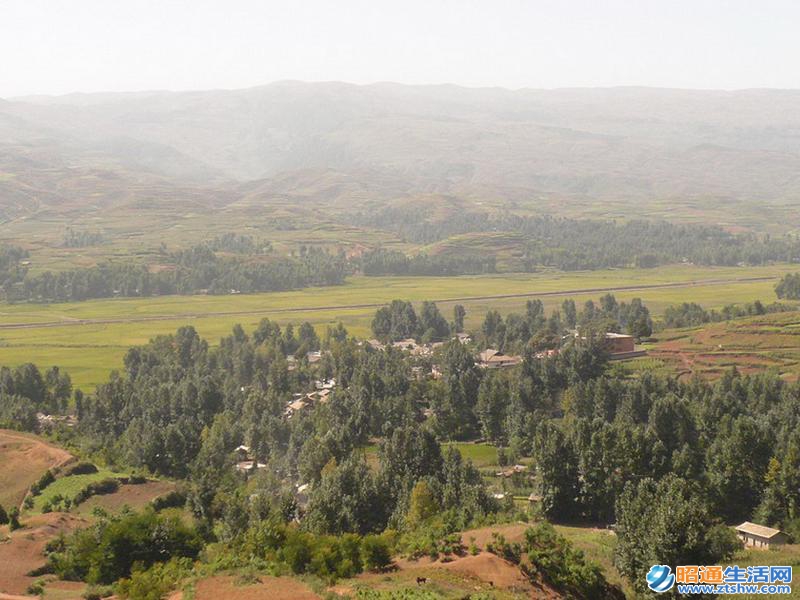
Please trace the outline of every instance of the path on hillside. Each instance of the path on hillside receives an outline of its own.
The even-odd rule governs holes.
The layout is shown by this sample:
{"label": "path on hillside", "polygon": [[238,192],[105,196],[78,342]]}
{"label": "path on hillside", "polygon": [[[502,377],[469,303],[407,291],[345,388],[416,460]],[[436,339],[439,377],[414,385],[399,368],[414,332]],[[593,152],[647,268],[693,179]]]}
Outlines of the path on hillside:
{"label": "path on hillside", "polygon": [[[0,323],[0,329],[28,329],[105,324],[120,324],[157,321],[166,321],[234,316],[247,316],[265,314],[277,314],[311,312],[333,310],[347,310],[385,307],[389,302],[309,306],[286,308],[269,308],[235,311],[193,312],[157,315],[105,318],[67,318],[57,321],[6,323]],[[490,295],[467,296],[431,299],[439,303],[480,301],[506,299],[569,296],[596,293],[605,293],[670,288],[678,288],[776,280],[778,276],[761,276],[757,277],[693,280],[662,283],[605,287],[579,288],[567,290]]]}

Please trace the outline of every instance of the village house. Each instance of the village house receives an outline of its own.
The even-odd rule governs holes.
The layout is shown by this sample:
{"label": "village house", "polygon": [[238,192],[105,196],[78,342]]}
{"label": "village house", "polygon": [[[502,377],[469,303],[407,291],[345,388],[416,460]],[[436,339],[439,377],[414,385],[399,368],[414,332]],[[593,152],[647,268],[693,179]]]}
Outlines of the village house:
{"label": "village house", "polygon": [[507,478],[511,477],[515,474],[524,472],[528,470],[528,466],[524,465],[517,464],[513,466],[498,472],[496,474],[497,477]]}
{"label": "village house", "polygon": [[633,336],[611,332],[605,333],[605,346],[611,354],[631,352],[635,350],[634,340]]}
{"label": "village house", "polygon": [[247,473],[257,469],[265,468],[266,465],[258,462],[251,456],[249,447],[245,445],[239,445],[234,451],[237,457],[237,461],[235,468],[238,472],[246,474]]}
{"label": "village house", "polygon": [[[374,339],[370,339],[366,341],[366,344],[376,350],[383,350],[386,346],[379,341],[380,340]],[[362,345],[361,341],[358,345]]]}
{"label": "village house", "polygon": [[494,349],[487,349],[479,353],[477,363],[479,367],[489,369],[505,368],[515,366],[521,364],[523,360],[521,356],[511,355],[506,355]]}
{"label": "village house", "polygon": [[788,543],[788,535],[779,530],[749,522],[745,522],[735,528],[737,535],[746,547],[769,549],[784,544]]}
{"label": "village house", "polygon": [[630,335],[610,332],[605,334],[605,346],[609,353],[610,360],[620,360],[646,355],[646,350],[636,350],[634,337]]}

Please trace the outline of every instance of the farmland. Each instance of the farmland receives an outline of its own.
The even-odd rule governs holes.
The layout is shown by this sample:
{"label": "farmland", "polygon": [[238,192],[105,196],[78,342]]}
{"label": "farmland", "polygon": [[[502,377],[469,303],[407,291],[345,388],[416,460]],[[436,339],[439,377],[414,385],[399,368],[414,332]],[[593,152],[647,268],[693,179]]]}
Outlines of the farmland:
{"label": "farmland", "polygon": [[778,277],[797,268],[790,265],[744,268],[679,265],[650,269],[604,270],[566,273],[551,271],[523,274],[447,277],[354,277],[341,286],[262,294],[219,296],[171,296],[137,299],[99,300],[59,304],[0,304],[0,364],[13,365],[31,361],[41,366],[57,365],[69,371],[76,385],[89,390],[120,366],[128,346],[145,343],[154,336],[173,332],[180,326],[190,324],[212,343],[238,323],[250,331],[264,316],[282,323],[309,321],[322,333],[326,327],[341,321],[353,335],[367,336],[376,306],[398,298],[414,301],[435,300],[446,315],[457,302],[467,307],[467,327],[476,327],[490,308],[504,313],[521,310],[528,299],[539,297],[549,311],[570,296],[580,303],[612,290],[620,300],[641,297],[656,315],[671,304],[692,300],[710,309],[734,302],[773,301],[773,287]]}
{"label": "farmland", "polygon": [[709,378],[716,378],[733,366],[743,373],[751,373],[767,370],[775,370],[788,380],[796,380],[800,375],[800,312],[787,312],[707,325],[700,327],[663,331],[658,336],[658,341],[649,350],[649,357],[642,361],[643,368],[668,370],[684,376],[696,374]]}

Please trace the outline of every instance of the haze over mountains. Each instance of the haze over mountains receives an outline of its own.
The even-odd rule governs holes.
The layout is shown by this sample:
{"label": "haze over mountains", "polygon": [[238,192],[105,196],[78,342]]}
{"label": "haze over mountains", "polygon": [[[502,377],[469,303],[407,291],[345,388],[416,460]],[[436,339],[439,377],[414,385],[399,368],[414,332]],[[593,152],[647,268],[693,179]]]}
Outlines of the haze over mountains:
{"label": "haze over mountains", "polygon": [[800,91],[748,90],[734,92],[631,88],[536,90],[475,89],[450,86],[281,82],[246,90],[73,95],[57,97],[32,97],[0,101],[0,209],[7,220],[46,208],[57,211],[138,203],[183,202],[216,208],[243,201],[267,204],[273,196],[346,206],[368,200],[380,202],[426,194],[444,194],[472,202],[487,198],[522,203],[534,199],[650,202],[692,198],[729,202],[794,204],[800,197]]}

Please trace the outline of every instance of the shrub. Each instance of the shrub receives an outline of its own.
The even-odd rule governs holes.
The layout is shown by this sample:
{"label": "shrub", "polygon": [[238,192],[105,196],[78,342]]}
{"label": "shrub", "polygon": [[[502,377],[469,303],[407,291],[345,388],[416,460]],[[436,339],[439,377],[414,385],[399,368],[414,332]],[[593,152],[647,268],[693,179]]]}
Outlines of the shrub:
{"label": "shrub", "polygon": [[8,522],[10,531],[14,531],[22,527],[19,520],[19,509],[16,507],[12,507],[8,514]]}
{"label": "shrub", "polygon": [[571,596],[587,598],[600,598],[615,597],[615,589],[608,584],[603,576],[599,566],[585,559],[582,552],[574,548],[570,542],[556,532],[552,525],[546,522],[540,522],[525,531],[525,548],[530,565],[522,567],[533,581],[537,575]]}
{"label": "shrub", "polygon": [[102,599],[110,596],[114,593],[112,588],[108,586],[98,586],[92,585],[87,587],[86,591],[83,593],[82,598],[85,600],[102,600]]}
{"label": "shrub", "polygon": [[707,534],[707,539],[711,554],[718,557],[720,561],[727,561],[731,559],[736,551],[742,547],[742,543],[732,528],[720,523],[710,528]]}
{"label": "shrub", "polygon": [[40,478],[36,484],[37,489],[41,492],[43,490],[48,486],[55,481],[55,477],[51,470],[48,469]]}
{"label": "shrub", "polygon": [[164,516],[151,510],[99,523],[93,527],[75,532],[65,540],[63,550],[50,555],[50,560],[56,574],[65,579],[86,581],[90,583],[107,584],[130,575],[135,562],[138,569],[145,570],[154,564],[181,557],[195,558],[202,547],[202,540],[195,529],[183,523],[178,516]]}
{"label": "shrub", "polygon": [[369,535],[362,540],[362,558],[365,568],[369,570],[379,571],[387,568],[392,562],[390,549],[387,541],[383,536]]}
{"label": "shrub", "polygon": [[184,506],[186,502],[186,493],[177,490],[175,490],[152,500],[151,505],[155,511],[160,511],[169,508],[179,508]]}
{"label": "shrub", "polygon": [[8,523],[9,521],[9,517],[3,506],[0,503],[0,525],[4,525]]}
{"label": "shrub", "polygon": [[79,462],[67,468],[64,473],[64,476],[82,475],[89,474],[93,474],[98,472],[98,468],[93,464],[89,462]]}
{"label": "shrub", "polygon": [[28,595],[35,596],[44,595],[44,581],[38,580],[27,587],[26,592]]}
{"label": "shrub", "polygon": [[77,493],[73,500],[74,506],[80,504],[89,498],[94,495],[99,495],[115,493],[119,488],[119,480],[112,478],[107,478],[100,481],[90,483]]}
{"label": "shrub", "polygon": [[176,587],[184,579],[191,573],[192,561],[187,558],[174,558],[165,563],[157,563],[146,569],[134,568],[130,578],[120,580],[114,587],[114,592],[121,598],[129,600],[160,600]]}

